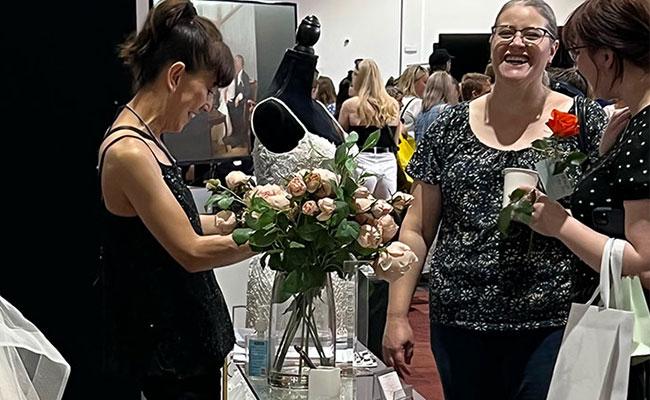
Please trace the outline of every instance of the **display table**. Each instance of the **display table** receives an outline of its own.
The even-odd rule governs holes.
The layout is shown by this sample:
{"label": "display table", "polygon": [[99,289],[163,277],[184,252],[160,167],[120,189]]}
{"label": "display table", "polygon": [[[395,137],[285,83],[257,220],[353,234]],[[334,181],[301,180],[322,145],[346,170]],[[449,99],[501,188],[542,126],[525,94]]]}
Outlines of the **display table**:
{"label": "display table", "polygon": [[[228,383],[229,395],[228,400],[278,400],[282,399],[293,400],[307,400],[307,390],[291,390],[272,388],[267,382],[266,378],[260,377],[249,378],[246,374],[245,364],[237,363],[235,368],[230,368]],[[377,359],[378,366],[374,368],[361,368],[357,370],[357,376],[353,378],[349,377],[342,377],[342,382],[341,399],[350,400],[379,400],[378,385],[373,396],[374,373],[385,370],[387,366]],[[413,390],[413,400],[425,400],[420,394]],[[358,343],[358,350],[362,351],[367,349],[360,343]]]}

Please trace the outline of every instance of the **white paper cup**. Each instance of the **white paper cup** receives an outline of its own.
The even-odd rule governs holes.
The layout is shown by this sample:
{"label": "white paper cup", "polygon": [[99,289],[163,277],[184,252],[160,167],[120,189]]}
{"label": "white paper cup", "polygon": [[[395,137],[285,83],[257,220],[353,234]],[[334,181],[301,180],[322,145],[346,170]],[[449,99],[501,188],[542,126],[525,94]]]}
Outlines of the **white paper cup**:
{"label": "white paper cup", "polygon": [[504,178],[503,195],[503,207],[506,207],[510,201],[509,197],[512,192],[523,185],[527,185],[533,187],[537,186],[539,179],[537,172],[533,170],[520,168],[504,168],[503,171]]}
{"label": "white paper cup", "polygon": [[309,371],[308,390],[308,400],[337,400],[340,398],[341,386],[341,369],[337,367],[322,366]]}

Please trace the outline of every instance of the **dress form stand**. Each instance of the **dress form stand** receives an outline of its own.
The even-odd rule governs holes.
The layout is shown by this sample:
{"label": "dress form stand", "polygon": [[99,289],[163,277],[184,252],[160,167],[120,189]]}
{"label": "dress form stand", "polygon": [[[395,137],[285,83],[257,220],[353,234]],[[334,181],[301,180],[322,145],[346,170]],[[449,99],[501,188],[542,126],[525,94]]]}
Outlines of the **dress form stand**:
{"label": "dress form stand", "polygon": [[[311,98],[312,83],[315,77],[317,59],[313,47],[320,37],[320,24],[316,16],[308,16],[302,20],[296,34],[296,44],[293,49],[287,49],[271,83],[269,90],[265,97],[255,108],[252,118],[252,125],[256,138],[269,150],[276,153],[283,153],[295,148],[304,135],[305,130],[326,139],[330,142],[337,145],[343,141],[343,133],[338,125],[323,106]],[[295,115],[292,116],[287,108]],[[302,127],[298,121],[302,122]]]}

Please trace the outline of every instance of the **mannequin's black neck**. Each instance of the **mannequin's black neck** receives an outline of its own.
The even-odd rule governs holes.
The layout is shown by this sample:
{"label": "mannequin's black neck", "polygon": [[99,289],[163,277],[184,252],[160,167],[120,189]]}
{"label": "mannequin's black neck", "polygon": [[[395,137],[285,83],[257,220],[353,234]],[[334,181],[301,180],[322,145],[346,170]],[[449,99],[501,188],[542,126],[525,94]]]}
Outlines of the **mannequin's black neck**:
{"label": "mannequin's black neck", "polygon": [[274,77],[269,90],[269,96],[281,98],[291,98],[295,99],[300,98],[304,99],[311,98],[311,93],[316,65],[318,57],[316,56],[288,49]]}

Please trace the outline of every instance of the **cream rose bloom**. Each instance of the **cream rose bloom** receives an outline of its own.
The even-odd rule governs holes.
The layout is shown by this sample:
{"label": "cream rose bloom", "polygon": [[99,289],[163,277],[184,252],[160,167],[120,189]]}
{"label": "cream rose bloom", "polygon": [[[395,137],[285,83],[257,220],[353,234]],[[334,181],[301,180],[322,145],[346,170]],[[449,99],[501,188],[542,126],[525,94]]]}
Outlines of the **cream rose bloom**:
{"label": "cream rose bloom", "polygon": [[358,198],[354,200],[355,210],[358,213],[365,213],[370,211],[373,203],[375,199],[369,198]]}
{"label": "cream rose bloom", "polygon": [[302,178],[298,176],[294,176],[287,185],[287,190],[291,195],[293,197],[299,197],[305,194],[307,190],[307,186]]}
{"label": "cream rose bloom", "polygon": [[397,241],[390,244],[384,251],[380,253],[379,257],[375,265],[375,272],[378,277],[389,282],[399,279],[405,273],[410,270],[413,265],[418,262],[418,258],[408,245],[398,241]]}
{"label": "cream rose bloom", "polygon": [[334,200],[330,198],[323,198],[318,201],[318,207],[321,212],[316,218],[320,221],[325,221],[329,220],[336,209],[336,206]]}
{"label": "cream rose bloom", "polygon": [[399,212],[401,212],[412,204],[414,198],[412,195],[397,191],[393,196],[391,200],[392,206]]}
{"label": "cream rose bloom", "polygon": [[314,216],[320,212],[320,210],[316,202],[312,200],[309,200],[304,203],[302,207],[302,212],[307,215]]}
{"label": "cream rose bloom", "polygon": [[237,222],[235,213],[229,210],[222,210],[215,215],[215,219],[214,223],[216,228],[216,233],[220,235],[227,235],[233,232],[237,225]]}
{"label": "cream rose bloom", "polygon": [[376,218],[380,218],[381,216],[388,215],[389,213],[393,211],[393,207],[387,202],[381,199],[376,201],[373,205],[371,210],[374,217]]}
{"label": "cream rose bloom", "polygon": [[376,225],[380,228],[382,235],[382,243],[386,243],[395,236],[399,228],[391,215],[383,215],[375,221]]}
{"label": "cream rose bloom", "polygon": [[252,189],[250,196],[254,195],[263,199],[274,209],[282,211],[288,210],[290,206],[289,195],[286,191],[279,186],[274,184],[269,184],[265,185],[258,186]]}
{"label": "cream rose bloom", "polygon": [[357,199],[361,198],[365,198],[363,199],[370,197],[370,193],[368,189],[362,185],[355,190],[353,194],[353,198]]}
{"label": "cream rose bloom", "polygon": [[363,248],[370,248],[374,249],[378,248],[381,243],[382,237],[381,231],[376,226],[365,224],[360,227],[360,232],[357,241]]}
{"label": "cream rose bloom", "polygon": [[313,174],[317,174],[320,178],[320,186],[315,193],[317,197],[321,198],[325,197],[330,196],[334,193],[334,185],[339,184],[339,177],[333,172],[329,170],[320,168],[317,168],[311,171]]}
{"label": "cream rose bloom", "polygon": [[240,186],[248,183],[251,177],[247,175],[240,171],[232,171],[225,177],[227,187],[231,190],[234,190]]}

